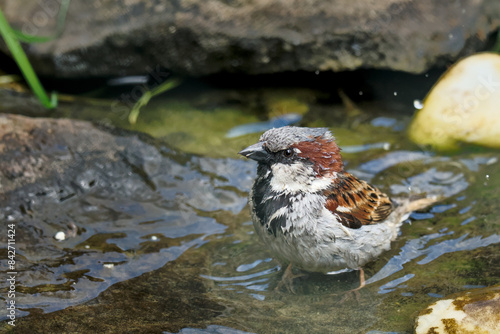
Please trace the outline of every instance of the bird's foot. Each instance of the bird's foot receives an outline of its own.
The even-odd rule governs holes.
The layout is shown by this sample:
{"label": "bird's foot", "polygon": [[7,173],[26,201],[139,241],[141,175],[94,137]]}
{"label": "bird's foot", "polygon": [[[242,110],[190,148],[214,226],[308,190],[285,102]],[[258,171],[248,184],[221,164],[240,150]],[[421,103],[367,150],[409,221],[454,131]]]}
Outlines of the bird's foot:
{"label": "bird's foot", "polygon": [[354,296],[359,303],[360,299],[360,294],[359,290],[360,290],[365,286],[365,282],[364,271],[362,268],[359,268],[360,276],[360,284],[357,288],[353,289],[350,290],[344,293],[342,298],[340,301],[341,304],[344,303],[349,300]]}
{"label": "bird's foot", "polygon": [[279,291],[284,287],[285,287],[287,291],[292,293],[295,294],[295,289],[293,285],[293,279],[305,276],[306,275],[302,273],[298,274],[294,274],[292,270],[292,266],[293,265],[289,264],[283,275],[281,280],[278,284],[275,289],[275,291]]}
{"label": "bird's foot", "polygon": [[360,286],[360,287],[348,291],[343,293],[343,296],[341,300],[340,301],[341,304],[353,299],[353,295],[359,303],[360,299],[360,294],[359,290],[363,287]]}

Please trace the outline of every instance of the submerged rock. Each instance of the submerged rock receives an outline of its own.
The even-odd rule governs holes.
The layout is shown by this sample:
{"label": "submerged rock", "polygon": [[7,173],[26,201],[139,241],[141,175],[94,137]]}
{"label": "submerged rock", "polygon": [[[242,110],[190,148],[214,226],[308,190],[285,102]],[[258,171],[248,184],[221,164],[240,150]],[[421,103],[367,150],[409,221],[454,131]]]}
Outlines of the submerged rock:
{"label": "submerged rock", "polygon": [[[497,0],[464,0],[457,4],[432,0],[418,1],[394,0],[373,1],[357,0],[316,0],[304,2],[291,0],[251,1],[232,0],[164,1],[111,1],[71,1],[62,33],[59,37],[44,43],[31,44],[26,50],[38,74],[68,78],[131,75],[152,72],[154,78],[161,77],[163,72],[154,70],[156,66],[180,73],[197,76],[223,72],[252,74],[273,73],[288,71],[340,71],[367,68],[389,69],[420,73],[435,65],[444,65],[460,56],[484,49],[488,35],[496,30],[499,24],[500,8]],[[52,36],[56,34],[60,1],[29,1],[5,0],[1,6],[10,24],[24,33],[40,36]]]}
{"label": "submerged rock", "polygon": [[474,290],[461,295],[453,299],[440,300],[431,305],[426,309],[422,311],[416,321],[416,325],[415,334],[421,334],[474,333],[491,334],[500,333],[500,286]]}
{"label": "submerged rock", "polygon": [[[38,309],[49,312],[79,304],[96,297],[112,285],[157,269],[177,259],[189,249],[203,245],[209,236],[223,233],[228,226],[213,217],[212,212],[226,212],[228,216],[239,214],[247,203],[246,192],[252,182],[253,166],[241,160],[202,158],[178,152],[145,135],[126,131],[101,128],[88,122],[65,119],[49,119],[0,114],[0,221],[15,225],[16,262],[15,266],[17,290],[15,302],[18,309]],[[0,235],[0,243],[7,246],[7,234]],[[0,287],[4,289],[9,282],[4,281]],[[26,315],[25,310],[17,315]]]}
{"label": "submerged rock", "polygon": [[424,101],[423,107],[416,115],[409,129],[409,137],[418,144],[429,144],[440,149],[454,149],[461,142],[492,147],[500,147],[500,115],[499,111],[500,99],[500,55],[491,53],[481,53],[461,60],[446,72],[432,89]]}

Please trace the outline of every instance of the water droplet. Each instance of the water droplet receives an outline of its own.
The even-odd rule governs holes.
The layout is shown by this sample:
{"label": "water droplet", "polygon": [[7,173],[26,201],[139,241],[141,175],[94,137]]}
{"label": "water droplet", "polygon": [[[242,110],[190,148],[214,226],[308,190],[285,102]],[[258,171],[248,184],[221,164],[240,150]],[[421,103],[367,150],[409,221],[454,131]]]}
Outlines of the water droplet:
{"label": "water droplet", "polygon": [[158,237],[153,235],[152,237],[151,235],[151,240],[153,241],[157,241],[158,239]]}
{"label": "water droplet", "polygon": [[393,96],[397,96],[397,92],[392,93],[395,95]]}
{"label": "water droplet", "polygon": [[485,182],[483,184],[484,186],[488,186],[488,182],[490,177],[487,173],[485,176],[486,181],[485,179]]}
{"label": "water droplet", "polygon": [[62,231],[60,231],[55,234],[54,238],[59,241],[62,241],[66,239],[66,234]]}
{"label": "water droplet", "polygon": [[414,108],[418,110],[422,109],[424,106],[421,100],[417,99],[416,98],[413,102]]}

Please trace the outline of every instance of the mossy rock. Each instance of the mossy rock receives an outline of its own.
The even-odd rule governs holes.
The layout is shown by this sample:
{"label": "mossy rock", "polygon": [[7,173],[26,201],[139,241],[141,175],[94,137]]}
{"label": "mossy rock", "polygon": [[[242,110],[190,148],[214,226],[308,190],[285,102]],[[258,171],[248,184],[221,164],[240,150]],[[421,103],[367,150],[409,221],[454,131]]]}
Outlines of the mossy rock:
{"label": "mossy rock", "polygon": [[421,312],[416,321],[415,333],[419,334],[428,333],[444,334],[451,333],[480,333],[491,334],[500,332],[500,286],[490,287],[491,288],[478,289],[459,296],[455,298],[437,301]]}

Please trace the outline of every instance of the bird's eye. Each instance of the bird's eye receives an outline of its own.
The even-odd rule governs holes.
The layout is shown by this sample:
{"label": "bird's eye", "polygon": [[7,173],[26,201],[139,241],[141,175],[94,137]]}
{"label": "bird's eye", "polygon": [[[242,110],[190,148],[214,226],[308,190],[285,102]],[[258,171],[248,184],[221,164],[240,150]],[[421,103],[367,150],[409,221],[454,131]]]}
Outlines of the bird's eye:
{"label": "bird's eye", "polygon": [[293,154],[293,150],[291,149],[287,149],[283,151],[283,155],[286,157],[291,157]]}

